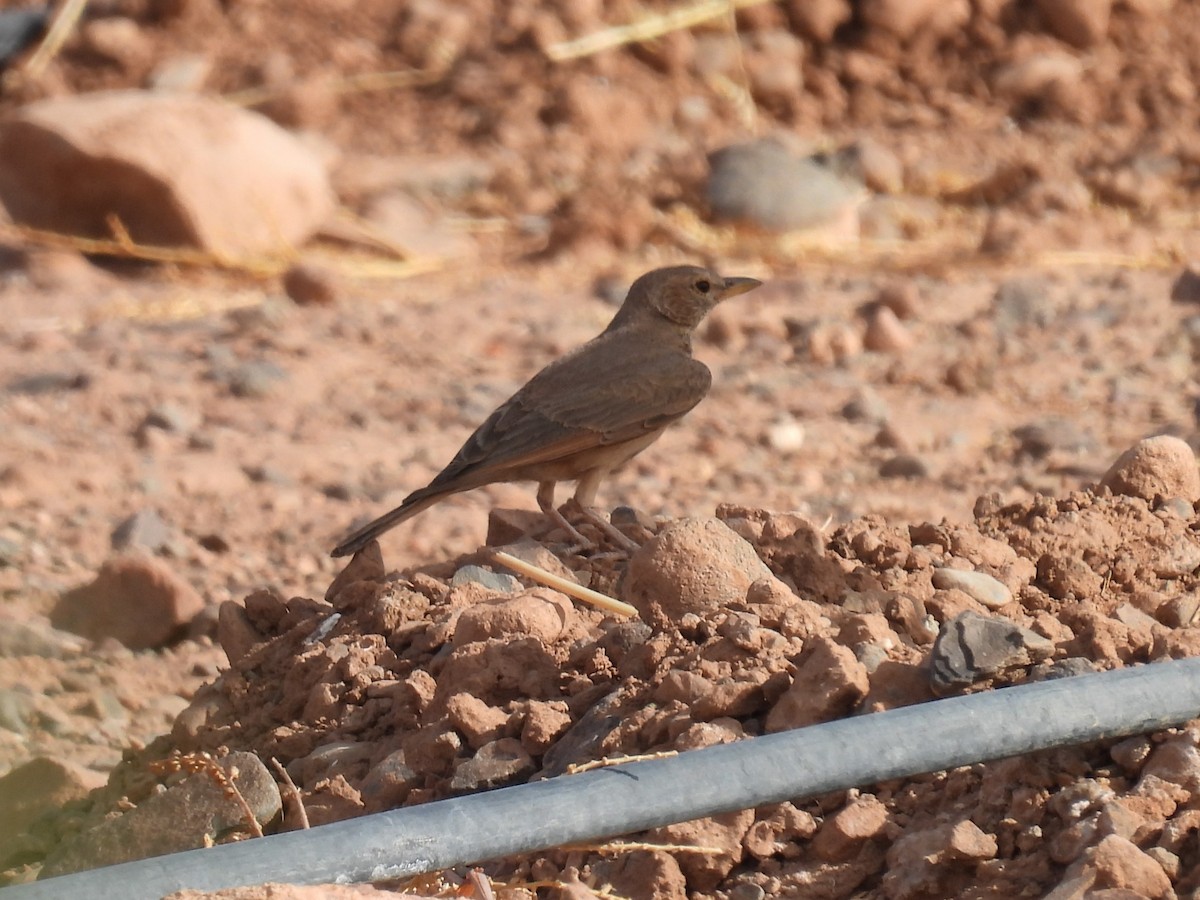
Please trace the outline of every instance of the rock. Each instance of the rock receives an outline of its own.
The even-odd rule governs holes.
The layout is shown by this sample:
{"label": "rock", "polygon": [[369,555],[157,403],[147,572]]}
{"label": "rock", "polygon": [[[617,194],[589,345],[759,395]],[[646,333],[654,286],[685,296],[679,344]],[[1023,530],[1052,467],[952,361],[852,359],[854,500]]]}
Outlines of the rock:
{"label": "rock", "polygon": [[139,432],[152,428],[175,434],[185,434],[192,431],[200,425],[200,417],[192,410],[168,402],[157,405],[148,411],[138,428]]}
{"label": "rock", "polygon": [[404,750],[396,750],[371,768],[361,786],[361,797],[367,809],[374,812],[390,809],[401,806],[411,790],[423,784],[424,779],[405,763]]}
{"label": "rock", "polygon": [[911,334],[891,309],[885,306],[877,306],[870,315],[862,343],[867,350],[882,353],[901,354],[913,345],[914,340]]}
{"label": "rock", "polygon": [[302,306],[317,305],[331,305],[337,302],[342,292],[335,275],[331,270],[319,265],[308,263],[295,263],[284,274],[282,280],[284,290],[293,301]]}
{"label": "rock", "polygon": [[831,720],[847,714],[865,697],[869,689],[869,674],[850,649],[824,637],[817,637],[807,643],[791,685],[770,710],[765,721],[765,730],[771,733]]}
{"label": "rock", "polygon": [[255,628],[243,606],[231,600],[222,603],[218,609],[217,640],[224,651],[231,666],[235,665],[242,659],[256,646],[265,640],[264,636]]}
{"label": "rock", "polygon": [[80,31],[83,47],[91,54],[116,65],[127,72],[133,73],[147,65],[154,52],[151,41],[134,20],[123,16],[108,16],[87,21]]}
{"label": "rock", "polygon": [[1156,900],[1172,893],[1170,880],[1159,864],[1130,841],[1115,834],[1106,837],[1096,846],[1091,861],[1097,870],[1099,882],[1109,887],[1131,891],[1138,895]]}
{"label": "rock", "polygon": [[[47,757],[38,757],[11,770],[0,779],[0,847],[10,846],[13,840],[44,813],[60,808],[68,802],[83,798],[92,790],[102,787],[106,780],[104,775],[71,763]],[[0,863],[4,855],[0,851]]]}
{"label": "rock", "polygon": [[500,737],[509,720],[509,714],[500,709],[490,706],[469,693],[460,693],[449,697],[446,706],[447,716],[451,724],[466,738],[468,746],[476,750]]}
{"label": "rock", "polygon": [[[659,851],[638,850],[620,854],[612,859],[598,859],[590,864],[591,873],[596,882],[604,885],[612,895],[624,897],[645,897],[657,900],[687,900],[688,895],[686,879],[679,865],[670,853]],[[565,889],[562,894],[585,899]]]}
{"label": "rock", "polygon": [[533,510],[496,507],[489,510],[487,536],[484,543],[488,546],[500,546],[525,540],[529,534],[539,533],[547,527],[547,517],[542,512]]}
{"label": "rock", "polygon": [[785,7],[791,20],[801,34],[818,43],[827,43],[832,39],[837,28],[851,19],[853,14],[850,0],[788,0]]}
{"label": "rock", "polygon": [[336,600],[343,590],[351,585],[365,581],[374,582],[381,582],[387,573],[378,541],[372,540],[354,555],[350,561],[333,580],[325,594],[325,600],[337,607]]}
{"label": "rock", "polygon": [[885,895],[890,898],[903,898],[933,896],[946,893],[947,879],[955,863],[973,863],[994,858],[998,851],[997,838],[984,832],[968,818],[957,822],[917,831],[907,832],[889,848],[887,855],[888,868],[883,877]]}
{"label": "rock", "polygon": [[743,857],[743,838],[754,821],[754,810],[743,810],[666,826],[647,831],[646,842],[712,848],[712,852],[679,854],[676,858],[687,880],[687,884],[691,892],[707,893],[712,891]]}
{"label": "rock", "polygon": [[932,583],[935,588],[944,590],[959,589],[980,603],[992,609],[998,609],[1013,601],[1012,592],[999,580],[983,572],[945,568],[938,568],[933,571]]}
{"label": "rock", "polygon": [[864,843],[883,836],[889,817],[886,807],[874,795],[864,794],[855,799],[832,816],[828,817],[814,838],[812,846],[813,852],[822,859],[831,862],[846,861],[856,856]]}
{"label": "rock", "polygon": [[406,256],[417,256],[435,258],[460,258],[469,256],[475,251],[474,240],[465,232],[454,228],[429,208],[400,190],[374,197],[364,210],[364,217],[378,234],[385,237],[389,246],[402,249]]}
{"label": "rock", "polygon": [[[938,0],[862,0],[859,6],[861,16],[868,25],[885,31],[902,41],[907,41],[924,28],[939,33],[944,33],[966,23],[970,16],[970,9],[967,3],[956,0],[945,2]],[[929,27],[936,23],[936,27]]]}
{"label": "rock", "polygon": [[471,564],[459,568],[452,577],[450,583],[451,587],[474,583],[480,585],[490,591],[507,594],[514,594],[523,590],[523,586],[517,578],[504,572],[494,572],[477,565]]}
{"label": "rock", "polygon": [[758,101],[768,106],[789,109],[803,91],[804,44],[795,36],[785,29],[754,30],[742,37],[747,49],[743,57],[746,75],[751,93]]}
{"label": "rock", "polygon": [[267,398],[275,392],[278,386],[288,378],[287,372],[275,363],[267,360],[253,360],[241,363],[222,373],[221,378],[228,386],[231,393],[234,397],[256,399]]}
{"label": "rock", "polygon": [[733,602],[744,600],[753,581],[772,576],[751,545],[717,518],[689,518],[674,522],[632,555],[626,576],[621,598],[638,609],[641,618],[653,627],[663,629],[679,622],[688,612],[702,616]]}
{"label": "rock", "polygon": [[1081,60],[1069,53],[1061,51],[1047,51],[1033,54],[1022,59],[1003,66],[996,72],[992,82],[995,93],[999,96],[1009,98],[1018,103],[1042,100],[1051,92],[1072,88],[1081,81],[1085,67]]}
{"label": "rock", "polygon": [[1036,5],[1050,32],[1065,42],[1079,48],[1088,48],[1101,42],[1106,35],[1111,12],[1112,0],[1037,0]]}
{"label": "rock", "polygon": [[707,187],[708,204],[717,219],[740,221],[775,233],[833,225],[852,216],[864,193],[814,160],[793,155],[779,140],[763,139],[758,141],[728,146],[709,155],[711,171]]}
{"label": "rock", "polygon": [[1116,494],[1138,497],[1151,502],[1161,499],[1180,498],[1193,503],[1200,498],[1200,477],[1195,456],[1188,444],[1179,438],[1166,434],[1141,440],[1118,458],[1099,482]]}
{"label": "rock", "polygon": [[930,665],[930,681],[935,692],[942,693],[969,685],[1014,667],[1027,666],[1052,654],[1055,644],[1037,633],[1004,619],[983,616],[968,609],[944,624],[931,650]]}
{"label": "rock", "polygon": [[526,713],[520,737],[522,745],[531,755],[542,755],[570,728],[572,721],[569,710],[563,701],[530,701]]}
{"label": "rock", "polygon": [[[202,847],[236,829],[246,827],[246,811],[210,773],[201,772],[190,776],[161,793],[152,794],[137,806],[114,818],[109,818],[55,848],[47,858],[41,872],[42,878]],[[267,824],[281,812],[281,798],[272,776],[256,755],[244,752],[234,752],[215,763],[233,783],[259,824]]]}
{"label": "rock", "polygon": [[1146,762],[1142,771],[1144,775],[1152,775],[1164,781],[1179,785],[1195,795],[1200,793],[1200,752],[1189,736],[1181,735],[1170,738],[1157,746]]}
{"label": "rock", "polygon": [[6,622],[0,630],[0,657],[9,658],[25,656],[34,656],[49,659],[68,659],[79,655],[85,649],[85,643],[76,636],[65,631],[61,631],[39,621],[25,622],[15,620]]}
{"label": "rock", "polygon": [[146,82],[148,87],[154,91],[172,93],[198,93],[202,91],[212,71],[213,63],[212,59],[200,53],[182,53],[165,58],[150,73]]}
{"label": "rock", "polygon": [[154,509],[142,509],[132,515],[119,524],[113,531],[110,538],[112,548],[118,552],[139,548],[152,553],[166,553],[176,556],[182,556],[182,540],[176,531],[167,524]]}
{"label": "rock", "polygon": [[915,479],[928,478],[931,474],[929,465],[924,458],[916,454],[908,453],[899,453],[890,457],[879,466],[879,476],[886,478],[898,478]]}
{"label": "rock", "polygon": [[519,741],[513,738],[503,738],[483,745],[472,758],[462,761],[456,768],[450,782],[450,790],[456,793],[467,793],[525,781],[535,772],[536,766]]}
{"label": "rock", "polygon": [[805,442],[806,434],[804,427],[801,423],[792,418],[785,418],[777,421],[768,427],[766,434],[766,443],[771,449],[783,454],[793,454],[802,448]]}
{"label": "rock", "polygon": [[137,243],[192,246],[227,257],[240,258],[285,252],[304,242],[333,210],[334,198],[322,162],[296,139],[259,115],[207,97],[130,90],[85,93],[39,101],[17,110],[0,128],[0,199],[16,222],[78,236],[111,237],[106,217],[115,213]]}
{"label": "rock", "polygon": [[485,600],[465,609],[459,617],[453,635],[453,646],[458,647],[473,642],[502,637],[532,637],[544,644],[551,644],[576,622],[578,615],[567,597],[548,588],[538,587],[514,596],[507,596]]}
{"label": "rock", "polygon": [[182,631],[204,606],[204,601],[194,589],[160,561],[135,554],[112,557],[101,568],[93,582],[63,593],[51,614],[51,621],[55,626],[94,640],[110,637],[135,650],[161,647]]}
{"label": "rock", "polygon": [[27,734],[36,711],[36,704],[33,696],[26,690],[19,688],[0,688],[0,727],[16,734],[21,735]]}
{"label": "rock", "polygon": [[1170,294],[1170,298],[1173,302],[1186,303],[1200,303],[1200,261],[1193,261],[1186,266],[1173,283]]}
{"label": "rock", "polygon": [[872,191],[883,194],[900,194],[904,187],[904,168],[898,157],[885,145],[871,137],[863,137],[837,151],[831,161],[836,170],[856,182],[863,183]]}

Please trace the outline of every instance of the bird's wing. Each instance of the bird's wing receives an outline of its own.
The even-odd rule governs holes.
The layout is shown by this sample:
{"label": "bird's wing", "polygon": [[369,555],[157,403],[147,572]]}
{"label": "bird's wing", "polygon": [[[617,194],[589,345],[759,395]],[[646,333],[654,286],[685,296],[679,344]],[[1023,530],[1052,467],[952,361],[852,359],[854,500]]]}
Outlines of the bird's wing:
{"label": "bird's wing", "polygon": [[498,409],[472,434],[449,465],[430,483],[430,489],[465,480],[482,484],[510,469],[562,460],[582,451],[635,439],[659,430],[688,412],[705,397],[712,382],[708,367],[677,349],[649,346],[636,353],[627,345],[612,353],[606,341],[596,340],[548,366]]}

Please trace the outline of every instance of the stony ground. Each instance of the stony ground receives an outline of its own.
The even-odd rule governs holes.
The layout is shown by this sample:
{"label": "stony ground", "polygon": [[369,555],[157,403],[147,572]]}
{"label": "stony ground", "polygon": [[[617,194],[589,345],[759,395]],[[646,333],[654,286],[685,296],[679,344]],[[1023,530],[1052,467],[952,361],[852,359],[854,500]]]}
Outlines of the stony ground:
{"label": "stony ground", "polygon": [[[87,20],[40,79],[7,74],[0,106],[100,87],[147,85],[167,72],[248,102],[325,148],[341,203],[370,221],[397,226],[394,204],[427,217],[399,232],[428,272],[412,277],[327,237],[301,251],[332,300],[254,275],[86,259],[6,232],[0,340],[0,846],[8,881],[110,861],[102,846],[135,855],[246,835],[250,817],[270,831],[300,827],[300,812],[270,760],[286,767],[311,825],[549,774],[598,757],[687,749],[973,689],[1199,653],[1195,362],[1200,346],[1195,224],[1197,3],[991,3],[763,4],[648,43],[562,61],[559,43],[634,17],[622,4],[585,4],[572,19],[543,4],[196,3],[116,3]],[[664,850],[553,852],[488,866],[499,892],[528,897],[522,882],[559,882],[541,896],[718,897],[1183,897],[1200,895],[1200,728],[974,766],[643,834]],[[711,315],[695,346],[715,375],[710,398],[602,489],[600,499],[644,549],[574,552],[544,527],[512,551],[640,607],[637,622],[604,615],[502,571],[479,547],[516,542],[534,504],[529,485],[492,486],[450,500],[383,538],[381,553],[341,579],[328,551],[353,520],[381,513],[437,472],[474,426],[539,367],[604,327],[629,280],[649,267],[698,260],[767,283]],[[812,150],[858,141],[867,186],[848,239],[843,220],[800,236],[715,221],[705,152],[756,134],[780,134]],[[986,670],[961,664],[989,628],[1014,652]],[[416,70],[424,86],[380,88],[367,74]],[[162,828],[209,803],[220,825]],[[235,780],[254,814],[224,809],[223,777]],[[239,774],[219,776],[199,753],[214,753]],[[680,843],[722,848],[720,853],[670,852]],[[243,38],[270,35],[267,53]],[[718,583],[693,575],[715,563]]]}

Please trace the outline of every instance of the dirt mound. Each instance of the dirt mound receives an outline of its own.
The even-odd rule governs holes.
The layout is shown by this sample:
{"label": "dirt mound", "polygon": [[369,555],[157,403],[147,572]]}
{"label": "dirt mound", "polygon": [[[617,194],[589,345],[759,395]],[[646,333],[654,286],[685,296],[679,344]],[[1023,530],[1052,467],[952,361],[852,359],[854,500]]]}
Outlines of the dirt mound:
{"label": "dirt mound", "polygon": [[[221,610],[221,637],[231,668],[198,692],[169,735],[125,761],[87,811],[59,824],[70,833],[104,818],[117,800],[139,802],[152,791],[146,765],[168,753],[247,751],[281,761],[296,782],[312,824],[547,776],[601,758],[685,750],[930,699],[939,683],[930,673],[938,631],[970,614],[1021,626],[1046,648],[971,673],[958,688],[980,689],[1069,673],[1200,654],[1200,622],[1196,622],[1197,515],[1186,500],[1115,495],[1103,488],[1007,505],[981,497],[975,523],[890,526],[875,518],[856,519],[826,535],[801,516],[725,506],[716,520],[657,524],[660,535],[688,528],[706,540],[652,540],[634,555],[633,568],[668,571],[684,582],[714,568],[747,572],[737,596],[714,608],[693,588],[656,627],[583,609],[549,588],[505,582],[488,573],[488,550],[420,574],[385,573],[382,565],[356,562],[357,574],[338,580],[328,599],[284,598],[262,590]],[[656,897],[685,897],[689,891],[844,897],[1013,897],[1076,881],[1159,896],[1196,890],[1200,729],[1191,729],[1040,754],[657,830],[647,840],[728,848],[718,856],[641,850],[618,866],[599,854],[555,852],[502,864],[495,875],[564,877],[577,868],[587,883],[633,892],[652,869],[660,874]],[[641,591],[608,554],[565,558],[575,578],[632,598]]]}

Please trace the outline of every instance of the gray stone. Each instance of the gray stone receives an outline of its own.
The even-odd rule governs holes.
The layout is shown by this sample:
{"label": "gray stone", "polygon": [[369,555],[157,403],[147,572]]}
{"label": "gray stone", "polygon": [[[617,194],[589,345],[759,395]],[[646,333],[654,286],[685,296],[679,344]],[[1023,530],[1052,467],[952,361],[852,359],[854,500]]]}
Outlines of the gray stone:
{"label": "gray stone", "polygon": [[1023,628],[1006,619],[983,616],[971,611],[964,611],[943,625],[931,651],[930,664],[930,681],[935,692],[944,693],[970,685],[1013,668],[1028,666],[1051,655],[1054,649],[1053,642],[1031,630]]}
{"label": "gray stone", "polygon": [[0,688],[0,727],[19,734],[28,734],[31,722],[35,714],[35,700],[29,693],[16,689]]}
{"label": "gray stone", "polygon": [[[103,822],[59,846],[48,856],[41,872],[43,878],[201,847],[239,828],[247,827],[245,811],[210,774],[203,772],[189,776],[161,793],[153,794],[138,806]],[[217,762],[236,787],[260,825],[271,822],[282,810],[279,791],[270,773],[256,755],[235,751]]]}
{"label": "gray stone", "polygon": [[824,226],[839,221],[860,202],[864,195],[861,185],[855,186],[815,160],[795,155],[779,141],[770,138],[722,148],[709,156],[711,172],[707,188],[707,198],[713,214],[719,219],[742,221],[771,231],[780,232]]}
{"label": "gray stone", "polygon": [[516,578],[505,573],[496,573],[477,565],[467,565],[457,569],[449,584],[454,587],[470,583],[477,583],[491,590],[501,593],[516,593],[524,589],[520,581]]}
{"label": "gray stone", "polygon": [[0,657],[35,656],[50,659],[65,659],[77,656],[83,651],[86,645],[79,637],[46,624],[33,622],[9,621],[0,630]]}
{"label": "gray stone", "polygon": [[404,750],[397,750],[372,767],[360,788],[360,794],[367,809],[371,811],[379,811],[401,806],[411,790],[422,785],[425,779],[406,764]]}
{"label": "gray stone", "polygon": [[1012,592],[999,580],[984,572],[946,568],[938,568],[933,572],[932,581],[934,588],[946,590],[957,589],[962,591],[985,606],[995,609],[1005,606],[1013,600]]}
{"label": "gray stone", "polygon": [[503,738],[484,744],[473,757],[458,764],[451,780],[450,787],[453,792],[464,793],[497,787],[527,780],[534,772],[536,768],[530,755],[516,738]]}
{"label": "gray stone", "polygon": [[112,549],[119,551],[140,547],[152,553],[167,553],[174,556],[182,556],[183,542],[180,536],[162,518],[154,509],[142,509],[132,515],[119,524],[113,531],[110,538]]}

